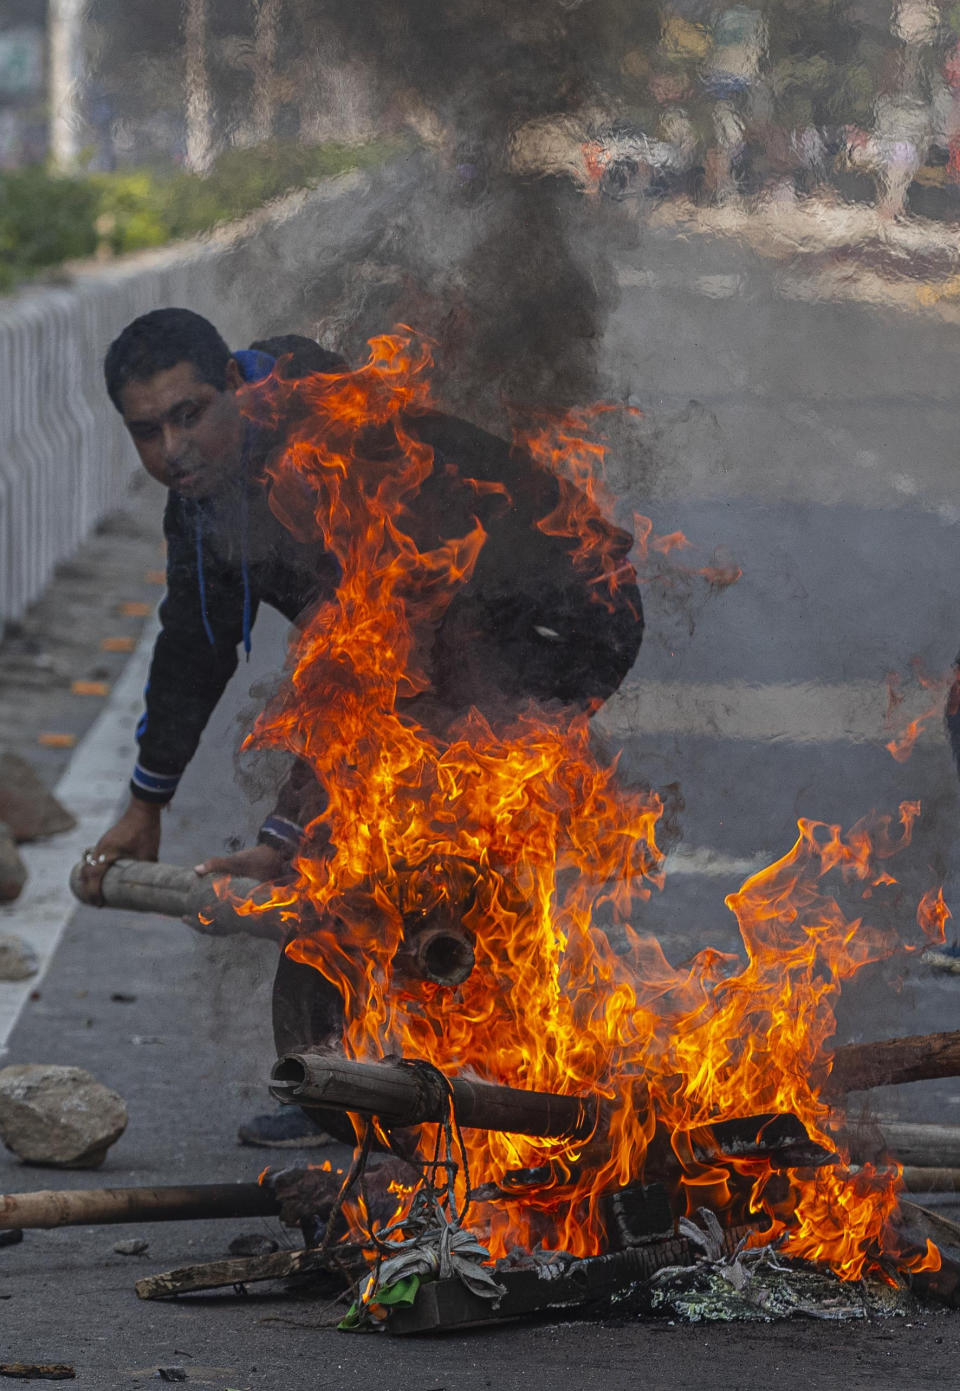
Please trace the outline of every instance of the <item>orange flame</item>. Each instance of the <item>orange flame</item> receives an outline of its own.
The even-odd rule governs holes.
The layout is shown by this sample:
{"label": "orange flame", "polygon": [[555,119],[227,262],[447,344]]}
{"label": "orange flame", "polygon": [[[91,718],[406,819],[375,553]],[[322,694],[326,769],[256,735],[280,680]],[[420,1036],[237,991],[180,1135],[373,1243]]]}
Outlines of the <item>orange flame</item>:
{"label": "orange flame", "polygon": [[893,734],[885,747],[897,762],[905,762],[910,756],[917,741],[932,720],[943,715],[944,696],[949,690],[948,710],[955,711],[960,693],[960,676],[956,672],[938,676],[927,672],[920,658],[913,657],[910,664],[912,674],[917,687],[932,694],[933,700],[921,713],[898,728],[895,714],[905,700],[900,673],[888,672],[886,724]]}
{"label": "orange flame", "polygon": [[605,448],[603,442],[586,437],[599,418],[613,411],[639,416],[639,410],[599,404],[587,409],[573,410],[561,416],[540,418],[535,429],[518,426],[514,432],[515,445],[527,451],[539,465],[555,474],[560,485],[557,505],[536,524],[547,535],[567,538],[573,542],[573,560],[577,568],[588,573],[600,594],[615,595],[625,579],[634,580],[635,569],[625,558],[634,538],[611,526],[607,516],[613,509],[613,499],[607,488],[603,470]]}
{"label": "orange flame", "polygon": [[943,944],[946,939],[946,924],[954,916],[944,900],[942,886],[935,889],[931,888],[924,893],[918,906],[917,915],[918,925],[929,943],[934,944]]}
{"label": "orange flame", "polygon": [[690,549],[690,543],[681,531],[659,536],[654,533],[652,520],[641,514],[634,515],[635,544],[638,574],[641,583],[657,583],[660,587],[670,590],[686,584],[692,577],[699,577],[707,581],[712,589],[720,591],[736,583],[742,577],[742,569],[719,547],[708,563],[701,566],[686,566],[669,559],[672,552]]}
{"label": "orange flame", "polygon": [[[794,849],[725,900],[739,922],[746,962],[707,949],[681,969],[641,929],[643,903],[664,881],[656,830],[662,804],[654,792],[626,789],[592,747],[587,715],[529,706],[495,722],[473,709],[438,732],[427,701],[430,626],[474,570],[486,539],[480,521],[424,550],[414,541],[416,497],[435,460],[415,431],[415,417],[429,405],[427,346],[407,330],[373,340],[368,363],[355,372],[291,382],[274,378],[245,394],[249,411],[266,422],[300,411],[298,434],[271,468],[272,506],[299,539],[324,543],[343,571],[336,598],[313,615],[297,639],[291,686],[258,721],[252,740],[288,749],[309,761],[327,794],[322,854],[304,853],[295,864],[299,882],[276,897],[306,907],[304,931],[287,950],[334,982],[345,1004],[344,1049],[354,1058],[394,1053],[513,1086],[599,1098],[598,1134],[585,1143],[471,1131],[467,1139],[471,1183],[500,1182],[509,1170],[545,1166],[551,1176],[541,1188],[471,1211],[494,1257],[517,1244],[542,1244],[585,1256],[603,1250],[602,1194],[641,1176],[654,1132],[666,1133],[693,1201],[727,1202],[737,1187],[753,1212],[766,1214],[792,1254],[824,1261],[846,1279],[901,1253],[888,1219],[896,1204],[896,1175],[839,1168],[778,1178],[757,1161],[714,1165],[694,1159],[691,1135],[712,1120],[790,1110],[827,1146],[828,1107],[815,1091],[842,981],[898,945],[858,917],[845,915],[826,877],[861,892],[894,882],[880,864],[909,843],[918,804],[903,803],[897,828],[888,816],[842,830],[804,819]],[[606,521],[592,478],[603,452],[578,433],[591,423],[585,414],[527,435],[524,444],[535,460],[568,481],[540,529],[567,540],[600,605],[609,603],[630,571],[617,530]],[[475,942],[476,968],[457,989],[398,977],[393,970],[410,895],[421,905],[447,897]],[[648,524],[640,536],[641,568],[687,546],[680,534],[656,538]],[[739,571],[718,565],[697,572],[711,585],[731,583]]]}

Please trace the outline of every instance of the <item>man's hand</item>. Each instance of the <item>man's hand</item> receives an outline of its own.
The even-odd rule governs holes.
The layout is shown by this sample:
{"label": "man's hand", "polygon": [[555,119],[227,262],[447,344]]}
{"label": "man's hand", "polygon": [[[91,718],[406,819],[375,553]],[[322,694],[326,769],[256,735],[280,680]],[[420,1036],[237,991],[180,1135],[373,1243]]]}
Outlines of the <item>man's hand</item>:
{"label": "man's hand", "polygon": [[115,861],[124,858],[145,861],[157,861],[161,835],[161,805],[132,797],[119,821],[103,835],[95,846],[84,855],[81,873],[82,896],[85,902],[98,905],[102,904],[101,886],[104,874]]}
{"label": "man's hand", "polygon": [[212,857],[195,866],[195,873],[201,876],[213,873],[250,878],[262,882],[281,878],[290,875],[290,857],[268,845],[260,844],[224,857]]}

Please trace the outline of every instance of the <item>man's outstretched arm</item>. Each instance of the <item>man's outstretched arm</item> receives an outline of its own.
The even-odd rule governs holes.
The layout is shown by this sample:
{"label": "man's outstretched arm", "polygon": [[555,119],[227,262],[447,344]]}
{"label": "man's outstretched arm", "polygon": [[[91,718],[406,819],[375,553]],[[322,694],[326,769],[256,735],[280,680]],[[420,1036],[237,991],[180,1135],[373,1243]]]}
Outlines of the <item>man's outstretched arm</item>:
{"label": "man's outstretched arm", "polygon": [[[243,633],[243,580],[220,565],[198,545],[187,506],[182,499],[172,495],[163,521],[168,544],[167,593],[160,607],[161,631],[155,644],[145,696],[146,709],[137,731],[139,754],[131,781],[129,802],[119,820],[108,829],[84,859],[83,894],[91,902],[99,901],[101,880],[109,865],[121,857],[155,861],[159,852],[162,808],[172,799],[181,776],[196,749],[204,727],[237,666],[237,648]],[[204,583],[201,590],[198,567],[202,560]]]}

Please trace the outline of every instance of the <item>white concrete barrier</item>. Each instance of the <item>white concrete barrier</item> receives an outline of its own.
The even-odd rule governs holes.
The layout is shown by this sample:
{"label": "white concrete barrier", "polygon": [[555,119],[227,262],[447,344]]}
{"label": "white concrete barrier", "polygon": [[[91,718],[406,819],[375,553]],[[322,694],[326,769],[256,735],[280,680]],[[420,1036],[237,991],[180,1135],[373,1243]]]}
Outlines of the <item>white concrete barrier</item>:
{"label": "white concrete barrier", "polygon": [[[117,505],[137,460],[103,386],[102,359],[111,339],[136,315],[167,304],[189,307],[213,320],[230,343],[238,347],[265,333],[296,330],[303,315],[302,285],[331,261],[342,257],[351,237],[369,235],[369,222],[406,184],[402,170],[346,174],[288,198],[206,238],[128,257],[108,265],[74,267],[67,287],[31,288],[0,300],[0,635],[6,622],[18,619],[43,589],[55,566],[70,556],[99,520]],[[281,319],[291,305],[294,318]]]}

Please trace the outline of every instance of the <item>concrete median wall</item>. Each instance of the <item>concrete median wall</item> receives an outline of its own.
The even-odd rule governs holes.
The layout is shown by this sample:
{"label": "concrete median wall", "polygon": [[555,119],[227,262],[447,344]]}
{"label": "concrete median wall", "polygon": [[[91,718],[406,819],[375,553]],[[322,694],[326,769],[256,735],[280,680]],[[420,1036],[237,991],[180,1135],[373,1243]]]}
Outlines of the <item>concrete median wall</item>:
{"label": "concrete median wall", "polygon": [[404,192],[410,171],[396,167],[373,173],[344,175],[289,198],[207,238],[73,272],[67,286],[32,288],[0,301],[0,636],[6,623],[19,618],[43,589],[57,564],[67,559],[100,520],[116,506],[137,463],[134,451],[104,391],[101,363],[107,345],[122,327],[139,314],[164,305],[185,305],[212,319],[232,345],[243,346],[256,336],[282,331],[307,331],[323,316],[323,305],[307,302],[305,287],[323,282],[325,272],[353,254]]}

